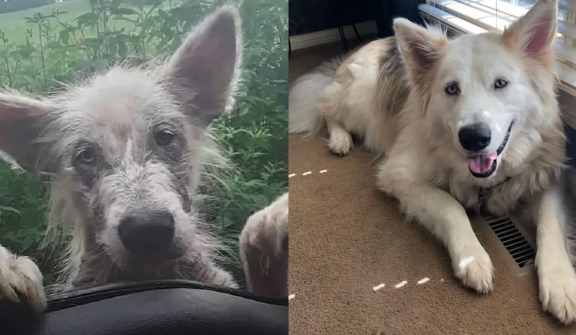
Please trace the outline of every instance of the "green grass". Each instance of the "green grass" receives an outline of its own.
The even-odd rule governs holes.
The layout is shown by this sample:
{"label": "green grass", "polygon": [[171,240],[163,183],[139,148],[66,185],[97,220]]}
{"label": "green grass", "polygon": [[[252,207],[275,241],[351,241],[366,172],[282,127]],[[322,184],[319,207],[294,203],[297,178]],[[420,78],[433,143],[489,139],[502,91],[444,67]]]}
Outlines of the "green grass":
{"label": "green grass", "polygon": [[36,13],[40,13],[44,15],[49,15],[56,10],[66,12],[68,13],[61,15],[62,20],[69,21],[86,12],[90,12],[90,6],[88,0],[70,0],[66,2],[57,3],[25,10],[1,14],[0,15],[0,30],[4,31],[9,38],[16,41],[25,41],[27,28],[35,29],[35,25],[26,22],[26,17],[31,17]]}
{"label": "green grass", "polygon": [[[67,0],[69,1],[42,6],[20,11],[0,14],[0,31],[3,31],[10,40],[24,42],[26,39],[27,33],[27,29],[31,29],[35,31],[37,28],[34,23],[28,23],[26,18],[31,17],[38,13],[44,16],[51,15],[54,11],[65,12],[59,16],[60,21],[67,22],[73,21],[79,16],[92,10],[88,0]],[[124,28],[128,31],[133,31],[133,25],[129,22],[112,18],[111,21],[114,22],[114,27],[119,29]],[[182,1],[174,0],[170,2],[165,2],[161,8],[167,8],[170,6],[176,6]],[[123,4],[122,7],[135,7],[128,4]],[[86,30],[93,33],[91,28]]]}

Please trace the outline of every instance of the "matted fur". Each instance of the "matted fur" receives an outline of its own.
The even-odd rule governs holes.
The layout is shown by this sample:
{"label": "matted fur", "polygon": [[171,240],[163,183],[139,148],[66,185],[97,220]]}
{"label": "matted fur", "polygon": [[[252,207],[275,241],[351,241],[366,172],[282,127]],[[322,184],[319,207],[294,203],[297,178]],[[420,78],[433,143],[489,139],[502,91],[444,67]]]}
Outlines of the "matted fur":
{"label": "matted fur", "polygon": [[[554,59],[554,40],[557,28],[557,2],[550,0],[541,0],[523,17],[504,31],[461,36],[451,40],[437,27],[421,27],[401,18],[394,21],[395,37],[373,41],[344,59],[329,62],[301,78],[290,92],[290,131],[314,134],[326,124],[329,136],[328,147],[334,153],[345,155],[352,147],[351,132],[361,135],[368,150],[385,156],[377,169],[377,187],[397,199],[408,218],[414,218],[440,239],[448,249],[456,276],[466,285],[481,293],[493,291],[493,268],[490,258],[473,232],[466,210],[478,211],[480,206],[479,190],[484,190],[486,210],[498,215],[524,211],[526,221],[536,223],[538,249],[536,258],[542,306],[564,323],[572,323],[576,318],[576,273],[571,264],[565,235],[570,225],[564,184],[565,160],[565,135],[556,96],[557,82]],[[485,177],[474,176],[468,159],[472,155],[461,145],[459,130],[480,121],[490,126],[491,136],[486,152],[498,152],[496,169]],[[446,91],[450,85],[457,85],[456,93],[451,95]],[[499,79],[504,79],[507,84],[496,86]]]}
{"label": "matted fur", "polygon": [[[70,281],[78,275],[81,260],[86,254],[85,245],[86,226],[80,223],[85,221],[84,214],[77,206],[75,199],[75,188],[72,181],[66,176],[56,173],[51,177],[50,198],[49,227],[48,238],[46,242],[49,246],[55,234],[59,237],[63,233],[71,237],[66,254],[61,257],[62,273],[59,282],[70,287]],[[71,86],[69,90],[63,94],[52,97],[49,102],[59,106],[65,106],[62,111],[68,111],[77,106],[78,102],[75,98],[82,98],[82,91],[106,87],[108,82],[130,81],[125,86],[135,90],[144,83],[151,83],[149,89],[158,90],[162,95],[165,89],[156,85],[162,75],[162,67],[147,65],[132,68],[122,67],[116,67],[96,79],[103,82],[95,83],[93,79]],[[209,132],[199,127],[192,125],[190,131],[189,145],[196,151],[188,153],[187,161],[191,165],[187,172],[189,181],[189,197],[195,197],[199,196],[194,193],[201,180],[208,183],[213,175],[229,167],[227,159],[220,153]],[[76,117],[80,119],[85,116],[80,108],[79,113],[75,115],[64,113],[54,119],[38,142],[47,143],[54,149],[41,158],[47,159],[41,162],[40,166],[48,166],[54,161],[61,161],[62,157],[66,155],[66,148],[70,148],[71,144],[75,143],[75,135],[81,136],[89,130],[78,127],[79,121],[74,120]],[[218,253],[224,246],[215,238],[211,235],[209,226],[203,223],[196,213],[191,213],[191,219],[198,227],[198,249],[210,251],[209,259],[218,260]],[[167,111],[180,109],[178,105],[170,106],[170,97],[159,97],[162,105],[167,101],[166,105],[157,108]],[[99,266],[95,266],[94,271],[101,271]],[[106,276],[101,281],[108,281],[110,277]],[[152,91],[151,94],[144,93],[144,95],[155,96]]]}
{"label": "matted fur", "polygon": [[288,233],[289,193],[284,193],[269,205],[249,217],[239,239],[241,251],[240,255],[249,287],[248,289],[259,294],[271,296],[286,296],[288,279]]}
{"label": "matted fur", "polygon": [[[50,176],[50,236],[65,234],[70,237],[67,254],[62,259],[63,273],[58,288],[77,288],[129,280],[184,278],[223,286],[238,287],[232,275],[217,265],[222,245],[199,218],[196,203],[198,185],[228,164],[210,137],[210,123],[233,106],[235,92],[240,75],[242,45],[237,8],[226,6],[211,15],[193,29],[176,52],[167,61],[132,67],[122,64],[66,87],[63,91],[41,99],[34,99],[15,92],[0,92],[0,147],[2,158],[28,171]],[[45,305],[41,275],[34,263],[25,257],[16,257],[0,246],[0,297],[17,301],[16,290],[25,296],[38,311]],[[174,236],[163,250],[130,250],[124,238],[131,238],[141,244],[141,236],[119,233],[127,220],[147,220],[151,217],[173,223]],[[159,135],[170,136],[168,142],[160,141]]]}

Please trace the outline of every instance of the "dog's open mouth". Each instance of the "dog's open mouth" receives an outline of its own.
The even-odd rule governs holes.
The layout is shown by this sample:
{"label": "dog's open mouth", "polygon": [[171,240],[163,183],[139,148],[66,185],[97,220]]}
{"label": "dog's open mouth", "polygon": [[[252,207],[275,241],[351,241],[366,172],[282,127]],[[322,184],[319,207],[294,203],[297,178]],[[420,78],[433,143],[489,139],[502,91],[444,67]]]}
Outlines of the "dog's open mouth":
{"label": "dog's open mouth", "polygon": [[492,175],[496,171],[497,165],[497,159],[504,149],[508,142],[513,123],[512,121],[507,131],[506,135],[500,147],[496,151],[487,153],[477,154],[472,155],[468,156],[466,160],[470,171],[473,176],[477,178],[486,178]]}

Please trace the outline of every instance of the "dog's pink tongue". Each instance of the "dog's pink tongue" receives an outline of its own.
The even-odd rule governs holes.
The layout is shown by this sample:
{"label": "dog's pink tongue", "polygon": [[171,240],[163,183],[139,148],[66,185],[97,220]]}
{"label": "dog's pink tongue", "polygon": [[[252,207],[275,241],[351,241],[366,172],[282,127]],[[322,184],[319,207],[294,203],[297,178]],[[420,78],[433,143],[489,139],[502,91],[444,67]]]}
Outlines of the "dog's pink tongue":
{"label": "dog's pink tongue", "polygon": [[484,174],[488,172],[492,166],[494,161],[497,157],[497,152],[491,152],[493,153],[471,156],[467,158],[467,162],[470,170],[477,174]]}

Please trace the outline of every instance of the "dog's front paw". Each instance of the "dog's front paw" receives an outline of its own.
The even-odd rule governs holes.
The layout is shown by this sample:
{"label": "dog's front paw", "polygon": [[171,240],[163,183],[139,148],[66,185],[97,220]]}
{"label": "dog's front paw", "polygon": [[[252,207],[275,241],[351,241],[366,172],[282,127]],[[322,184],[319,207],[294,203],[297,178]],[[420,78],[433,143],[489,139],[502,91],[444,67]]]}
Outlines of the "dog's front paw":
{"label": "dog's front paw", "polygon": [[564,266],[554,266],[556,267],[547,266],[539,269],[539,283],[540,289],[539,296],[544,310],[549,312],[564,324],[571,324],[576,318],[576,273],[568,263]]}
{"label": "dog's front paw", "polygon": [[353,140],[350,134],[346,130],[337,128],[338,129],[333,129],[331,133],[329,138],[328,145],[329,149],[335,154],[342,156],[347,155],[353,147]]}
{"label": "dog's front paw", "polygon": [[288,194],[285,194],[274,202],[269,206],[250,216],[240,236],[240,246],[242,250],[247,251],[251,249],[259,250],[260,252],[268,257],[277,258],[281,258],[287,256],[288,228]]}
{"label": "dog's front paw", "polygon": [[256,293],[274,295],[284,294],[287,288],[288,242],[288,192],[276,200],[269,206],[252,215],[248,220],[240,236],[240,253],[249,289]]}
{"label": "dog's front paw", "polygon": [[482,250],[472,254],[471,256],[459,258],[457,263],[454,264],[455,275],[462,280],[464,285],[473,289],[480,293],[486,294],[493,290],[493,267],[489,256],[482,248]]}
{"label": "dog's front paw", "polygon": [[8,300],[17,303],[23,300],[40,314],[46,307],[46,300],[43,285],[43,280],[42,275],[37,265],[29,257],[20,257],[13,254],[5,248],[0,245],[0,300]]}

